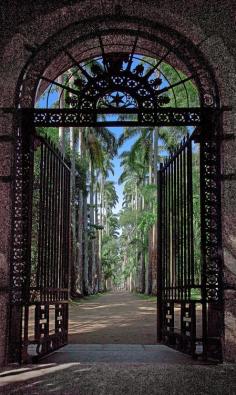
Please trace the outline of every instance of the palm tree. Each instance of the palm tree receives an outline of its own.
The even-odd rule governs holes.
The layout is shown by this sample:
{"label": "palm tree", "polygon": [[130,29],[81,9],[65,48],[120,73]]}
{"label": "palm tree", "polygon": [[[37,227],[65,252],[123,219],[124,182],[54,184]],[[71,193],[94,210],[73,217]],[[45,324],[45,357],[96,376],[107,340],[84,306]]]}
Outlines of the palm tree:
{"label": "palm tree", "polygon": [[[102,271],[96,259],[99,255],[99,243],[97,243],[97,233],[100,233],[95,229],[98,219],[97,213],[98,207],[98,201],[97,197],[98,189],[98,178],[99,174],[104,174],[107,160],[105,152],[109,152],[111,156],[115,148],[115,139],[112,133],[105,128],[86,128],[79,131],[79,149],[80,157],[87,165],[87,193],[84,194],[83,200],[84,216],[83,214],[85,228],[84,237],[84,291],[86,294],[95,292],[99,289],[101,280],[101,274],[96,273]],[[89,195],[89,206],[87,200],[87,194]],[[89,216],[89,223],[87,219]],[[89,255],[87,252],[89,248]]]}
{"label": "palm tree", "polygon": [[[123,160],[121,163],[123,166],[124,170],[120,178],[120,182],[124,182],[132,179],[135,184],[133,195],[131,199],[137,206],[132,209],[140,210],[148,209],[152,211],[154,216],[156,212],[156,199],[149,202],[148,207],[145,207],[145,198],[138,199],[138,189],[140,185],[146,185],[147,181],[150,186],[155,185],[157,188],[157,177],[158,163],[160,162],[161,158],[160,154],[163,149],[170,150],[176,143],[177,133],[170,137],[170,135],[167,128],[160,129],[154,128],[126,128],[119,140],[119,144],[121,145],[127,140],[136,136],[138,137],[129,152],[124,152],[121,156]],[[148,262],[146,266],[146,293],[149,294],[156,291],[156,262],[155,258],[156,250],[156,225],[153,225],[149,232],[148,253]],[[144,262],[143,254],[141,254],[140,259]],[[165,145],[160,145],[161,140]],[[141,272],[143,274],[143,262]]]}

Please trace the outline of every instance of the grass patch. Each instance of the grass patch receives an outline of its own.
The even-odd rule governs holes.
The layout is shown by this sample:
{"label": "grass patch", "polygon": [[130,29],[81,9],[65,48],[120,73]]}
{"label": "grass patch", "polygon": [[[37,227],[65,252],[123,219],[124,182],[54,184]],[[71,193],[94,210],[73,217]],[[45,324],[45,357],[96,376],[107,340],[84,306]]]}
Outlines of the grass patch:
{"label": "grass patch", "polygon": [[105,292],[103,293],[98,293],[82,297],[83,298],[71,299],[69,300],[69,304],[72,305],[76,305],[84,303],[88,301],[93,301],[97,299],[103,295],[105,294]]}
{"label": "grass patch", "polygon": [[135,293],[136,296],[140,299],[150,301],[156,301],[157,299],[157,297],[152,295],[148,295],[140,293]]}
{"label": "grass patch", "polygon": [[198,289],[191,288],[191,299],[196,300],[200,300],[201,298],[201,291],[202,290]]}

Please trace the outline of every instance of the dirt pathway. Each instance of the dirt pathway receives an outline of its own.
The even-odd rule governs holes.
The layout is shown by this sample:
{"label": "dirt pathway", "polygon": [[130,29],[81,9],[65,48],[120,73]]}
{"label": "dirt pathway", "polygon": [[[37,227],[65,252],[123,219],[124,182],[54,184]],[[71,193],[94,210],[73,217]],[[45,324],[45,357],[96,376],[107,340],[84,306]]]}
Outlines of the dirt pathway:
{"label": "dirt pathway", "polygon": [[130,293],[120,292],[116,293],[107,293],[93,300],[88,300],[78,304],[71,304],[70,309],[69,336],[69,342],[74,344],[78,343],[89,344],[156,344],[156,302],[152,300],[146,300]]}

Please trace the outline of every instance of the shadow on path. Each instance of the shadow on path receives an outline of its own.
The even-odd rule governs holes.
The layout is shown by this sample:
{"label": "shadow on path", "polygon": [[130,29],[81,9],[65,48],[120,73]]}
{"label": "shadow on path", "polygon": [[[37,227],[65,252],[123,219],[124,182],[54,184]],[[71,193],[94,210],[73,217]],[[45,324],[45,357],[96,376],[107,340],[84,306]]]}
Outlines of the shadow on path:
{"label": "shadow on path", "polygon": [[99,297],[95,300],[88,300],[81,303],[70,305],[69,335],[69,343],[78,344],[156,344],[156,302],[152,300],[145,300],[134,294],[123,292],[107,293]]}

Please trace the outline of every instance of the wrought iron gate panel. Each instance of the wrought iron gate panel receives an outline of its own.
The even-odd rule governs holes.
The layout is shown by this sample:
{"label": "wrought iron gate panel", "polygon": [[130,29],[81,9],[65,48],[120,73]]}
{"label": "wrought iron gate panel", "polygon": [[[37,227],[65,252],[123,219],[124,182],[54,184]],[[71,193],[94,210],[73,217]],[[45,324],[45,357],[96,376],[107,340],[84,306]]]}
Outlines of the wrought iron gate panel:
{"label": "wrought iron gate panel", "polygon": [[[210,358],[220,361],[222,357],[221,350],[222,322],[222,292],[221,253],[220,227],[219,165],[218,141],[213,139],[208,140],[206,134],[199,139],[200,147],[197,180],[193,158],[194,149],[193,144],[194,135],[183,140],[179,147],[161,167],[159,173],[159,215],[158,238],[158,272],[159,278],[158,285],[159,289],[158,296],[158,340],[185,352],[189,353],[194,357],[200,356],[205,359]],[[199,199],[199,210],[194,209],[194,199]],[[195,245],[194,238],[201,238],[201,246]],[[198,191],[192,191],[198,184]],[[193,173],[196,177],[193,183]],[[195,229],[193,224],[195,220]]]}
{"label": "wrought iron gate panel", "polygon": [[[31,310],[31,320],[34,320],[34,336],[31,332],[27,322],[24,339],[25,352],[29,353],[29,347],[40,356],[44,355],[66,344],[68,332],[68,296],[70,253],[70,167],[55,146],[45,138],[36,135],[34,142],[35,151],[34,160],[34,174],[33,207],[31,247],[31,269],[29,303],[30,307],[26,306],[25,310]],[[31,346],[36,344],[36,350]]]}
{"label": "wrought iron gate panel", "polygon": [[[158,297],[162,300],[159,304],[161,319],[161,335],[158,336],[168,345],[173,346],[182,351],[195,355],[196,343],[200,342],[202,346],[203,333],[196,335],[196,310],[202,307],[201,281],[195,274],[195,263],[193,237],[193,210],[192,155],[192,139],[188,137],[161,167],[159,174],[159,246],[160,250],[159,254],[159,276],[161,276],[159,283],[160,290]],[[194,293],[198,294],[198,301],[194,300]]]}
{"label": "wrought iron gate panel", "polygon": [[10,353],[11,360],[20,362],[36,359],[66,344],[68,333],[68,304],[70,252],[70,164],[66,162],[56,147],[48,139],[31,134],[23,133],[23,137],[19,134],[16,150],[16,169],[15,232],[13,253],[12,278],[11,327],[10,329],[11,345]]}

